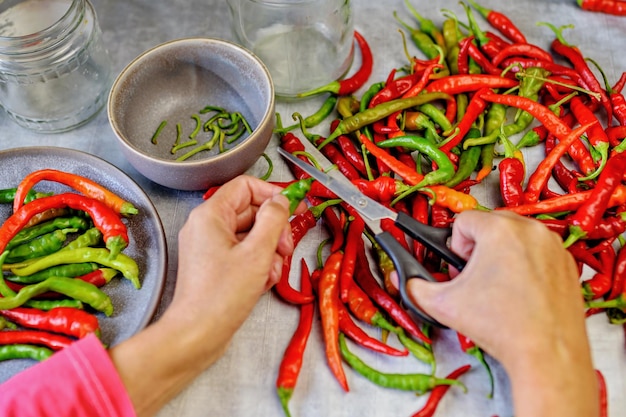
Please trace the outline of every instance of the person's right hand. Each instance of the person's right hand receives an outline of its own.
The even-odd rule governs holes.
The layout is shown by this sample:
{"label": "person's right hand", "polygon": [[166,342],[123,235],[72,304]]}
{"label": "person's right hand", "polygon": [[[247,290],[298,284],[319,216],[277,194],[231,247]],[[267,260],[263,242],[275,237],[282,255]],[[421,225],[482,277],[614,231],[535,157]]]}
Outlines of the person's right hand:
{"label": "person's right hand", "polygon": [[560,415],[588,417],[598,415],[597,382],[593,369],[585,325],[584,306],[577,267],[571,255],[563,247],[561,238],[539,222],[504,211],[487,212],[470,211],[459,214],[455,220],[450,248],[469,262],[462,272],[451,271],[452,280],[444,283],[433,283],[417,279],[409,280],[407,287],[413,301],[440,322],[462,333],[503,364],[512,381],[517,416]]}

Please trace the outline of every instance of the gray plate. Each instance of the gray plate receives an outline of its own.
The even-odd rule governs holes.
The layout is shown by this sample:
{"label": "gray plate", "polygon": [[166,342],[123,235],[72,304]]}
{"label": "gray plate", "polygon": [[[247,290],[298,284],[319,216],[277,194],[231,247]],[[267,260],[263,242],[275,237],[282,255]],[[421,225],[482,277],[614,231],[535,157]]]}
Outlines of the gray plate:
{"label": "gray plate", "polygon": [[[0,164],[3,173],[0,177],[0,189],[16,187],[24,176],[37,169],[50,168],[71,172],[94,180],[131,202],[138,208],[139,213],[126,220],[130,242],[124,253],[136,260],[140,269],[141,289],[135,289],[129,281],[121,277],[116,277],[102,289],[111,297],[114,307],[113,316],[107,317],[100,313],[98,315],[102,331],[101,339],[107,346],[113,346],[135,334],[149,323],[158,305],[164,284],[167,270],[167,248],[162,224],[157,212],[149,198],[137,184],[122,171],[105,161],[89,154],[74,150],[56,147],[29,147],[9,150],[0,152]],[[0,363],[0,383],[19,372],[34,364],[33,360],[11,360]],[[47,181],[38,183],[34,188],[39,191],[50,191],[59,192],[71,190],[63,185]],[[0,205],[0,219],[6,219],[11,213],[11,207],[7,205]]]}

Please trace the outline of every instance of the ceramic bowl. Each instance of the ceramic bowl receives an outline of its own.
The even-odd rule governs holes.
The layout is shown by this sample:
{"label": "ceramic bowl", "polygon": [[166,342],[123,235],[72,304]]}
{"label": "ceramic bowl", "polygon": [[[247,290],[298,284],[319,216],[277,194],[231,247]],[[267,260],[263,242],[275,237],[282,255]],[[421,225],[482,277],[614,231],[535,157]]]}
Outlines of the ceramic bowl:
{"label": "ceramic bowl", "polygon": [[[107,110],[110,123],[124,155],[136,170],[154,182],[170,188],[182,190],[204,190],[211,186],[221,184],[243,173],[253,165],[263,153],[272,135],[275,103],[274,87],[267,68],[254,54],[235,44],[224,40],[205,38],[186,38],[163,43],[143,53],[127,65],[113,83],[108,100]],[[176,159],[213,139],[215,143],[209,150],[203,150],[182,161]],[[239,129],[247,127],[251,128],[238,136]]]}

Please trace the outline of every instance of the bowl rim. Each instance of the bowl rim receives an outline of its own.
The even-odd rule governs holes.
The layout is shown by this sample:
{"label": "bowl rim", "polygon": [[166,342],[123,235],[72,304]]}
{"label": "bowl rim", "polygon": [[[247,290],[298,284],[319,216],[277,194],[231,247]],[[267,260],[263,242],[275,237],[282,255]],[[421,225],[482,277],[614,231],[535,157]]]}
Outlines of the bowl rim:
{"label": "bowl rim", "polygon": [[183,161],[165,159],[145,153],[138,148],[123,135],[116,121],[113,108],[114,98],[126,76],[133,68],[158,50],[178,44],[219,44],[235,50],[246,56],[260,68],[269,87],[269,96],[267,101],[266,110],[258,125],[246,139],[232,150],[237,150],[248,147],[253,141],[249,139],[261,134],[265,131],[262,127],[272,123],[276,100],[274,84],[268,68],[257,55],[248,49],[232,41],[219,38],[205,37],[184,37],[166,41],[145,50],[130,61],[118,74],[112,84],[107,99],[107,115],[109,124],[118,140],[126,149],[139,156],[168,167],[187,167],[200,166],[212,161],[216,161],[230,157],[231,152],[220,153],[206,158]]}

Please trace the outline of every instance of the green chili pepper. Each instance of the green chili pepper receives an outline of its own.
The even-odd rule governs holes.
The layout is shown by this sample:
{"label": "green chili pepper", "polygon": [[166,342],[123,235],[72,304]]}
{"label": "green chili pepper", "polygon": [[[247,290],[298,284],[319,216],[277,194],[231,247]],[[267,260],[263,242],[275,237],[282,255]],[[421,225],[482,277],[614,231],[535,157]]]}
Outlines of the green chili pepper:
{"label": "green chili pepper", "polygon": [[94,271],[98,269],[99,265],[94,262],[83,262],[81,263],[69,263],[71,264],[53,266],[32,274],[22,276],[14,275],[6,276],[6,279],[12,282],[23,284],[31,284],[40,282],[52,276],[77,277]]}
{"label": "green chili pepper", "polygon": [[0,361],[15,359],[31,359],[39,361],[42,361],[48,358],[53,354],[52,350],[46,347],[24,344],[12,344],[10,345],[4,345],[0,346]]}
{"label": "green chili pepper", "polygon": [[[15,195],[17,188],[10,188],[8,189],[4,189],[0,190],[0,203],[4,203],[8,204],[13,203]],[[27,203],[37,198],[50,195],[53,193],[45,193],[37,192],[34,190],[29,190],[25,198],[24,203]]]}
{"label": "green chili pepper", "polygon": [[153,144],[157,144],[158,142],[158,137],[161,133],[164,128],[167,124],[167,120],[166,122],[165,120],[161,122],[157,128],[151,139],[151,143]]}
{"label": "green chili pepper", "polygon": [[21,262],[26,260],[45,256],[58,251],[63,247],[69,233],[73,233],[77,231],[77,229],[60,229],[40,236],[30,241],[14,247],[10,250],[6,261],[10,263]]}
{"label": "green chili pepper", "polygon": [[467,149],[470,147],[496,143],[499,137],[503,133],[504,123],[506,120],[507,106],[497,103],[492,103],[487,110],[484,129],[485,135],[466,139],[463,143],[463,148]]}
{"label": "green chili pepper", "polygon": [[[24,287],[16,294],[6,283],[4,279],[4,275],[0,273],[0,293],[3,298],[0,298],[0,309],[11,309],[23,305],[44,310],[48,310],[55,307],[64,306],[69,307],[82,308],[82,301],[91,300],[96,303],[96,297],[89,298],[87,294],[77,294],[86,297],[84,298],[72,297],[72,300],[31,300],[31,298],[41,294],[47,292],[46,284],[40,283],[33,285]],[[9,252],[5,251],[0,257],[0,270],[4,263]],[[57,292],[67,295],[73,294],[72,288],[66,288],[64,293],[62,290]],[[73,281],[73,278],[62,277],[63,279]],[[105,308],[104,304],[96,304]],[[38,285],[43,288],[36,288],[35,285]],[[1,303],[3,302],[7,303],[8,307]],[[98,290],[100,290],[91,284],[90,285]]]}
{"label": "green chili pepper", "polygon": [[87,229],[91,224],[88,218],[79,216],[75,216],[71,217],[57,217],[51,220],[20,230],[11,240],[5,249],[9,250],[16,246],[24,243],[44,234],[52,232],[59,229],[71,229],[83,230]]}
{"label": "green chili pepper", "polygon": [[466,390],[465,385],[459,381],[454,379],[439,378],[433,375],[416,373],[417,374],[400,374],[384,373],[372,368],[351,352],[348,349],[344,333],[339,333],[339,342],[341,353],[345,361],[357,372],[377,385],[388,388],[410,391],[414,391],[419,394],[423,394],[440,385],[456,385],[461,387]]}
{"label": "green chili pepper", "polygon": [[104,241],[102,240],[103,234],[98,228],[94,227],[89,229],[75,239],[73,240],[61,249],[59,250],[71,250],[83,247],[92,247],[97,245]]}
{"label": "green chili pepper", "polygon": [[434,375],[436,362],[433,352],[425,346],[418,342],[412,339],[406,334],[401,327],[396,333],[401,344],[415,357],[419,360],[423,362],[432,366],[432,372]]}
{"label": "green chili pepper", "polygon": [[450,180],[453,176],[455,172],[454,164],[450,160],[448,156],[435,145],[423,137],[409,135],[383,140],[376,145],[383,148],[396,147],[402,147],[413,151],[417,151],[427,156],[437,165],[437,169],[426,174],[421,182],[415,185],[415,189],[431,185],[442,184]]}
{"label": "green chili pepper", "polygon": [[[305,127],[310,128],[314,127],[318,125],[324,121],[335,109],[338,99],[337,95],[331,94],[327,98],[322,104],[322,106],[314,113],[304,118],[303,124],[304,122]],[[296,128],[300,125],[296,123],[289,126],[274,130],[274,133],[283,134]]]}
{"label": "green chili pepper", "polygon": [[419,110],[427,116],[436,124],[440,127],[442,131],[452,131],[453,127],[451,123],[447,118],[444,111],[439,108],[431,103],[425,103],[419,107]]}
{"label": "green chili pepper", "polygon": [[311,176],[294,182],[290,184],[281,191],[281,194],[288,198],[290,205],[289,207],[290,215],[294,213],[300,202],[304,200],[314,180]]}
{"label": "green chili pepper", "polygon": [[435,92],[433,93],[424,93],[413,97],[391,100],[360,112],[342,120],[335,129],[317,148],[321,148],[343,134],[349,134],[363,127],[380,120],[399,111],[404,110],[437,100],[452,100],[451,96],[444,93]]}
{"label": "green chili pepper", "polygon": [[23,276],[30,275],[51,267],[64,264],[85,263],[96,263],[120,271],[125,278],[131,281],[135,288],[139,289],[141,286],[139,279],[139,269],[137,263],[130,257],[122,253],[113,259],[111,259],[109,250],[104,248],[96,248],[86,247],[65,251],[60,251],[50,255],[40,258],[33,262],[21,268],[13,268],[11,272],[16,275]]}
{"label": "green chili pepper", "polygon": [[[479,163],[482,150],[481,146],[472,146],[467,149],[462,151],[459,161],[457,170],[453,176],[445,185],[449,187],[453,187],[459,184],[470,176],[475,170]],[[480,130],[476,128],[471,128],[466,137],[467,138],[479,137],[481,134]]]}
{"label": "green chili pepper", "polygon": [[385,86],[385,82],[378,82],[371,85],[363,94],[361,98],[359,112],[363,111],[367,109],[372,98]]}
{"label": "green chili pepper", "polygon": [[397,12],[394,11],[393,15],[400,24],[402,26],[409,32],[412,40],[417,47],[428,59],[432,59],[438,57],[440,53],[440,49],[437,44],[431,37],[428,33],[419,29],[411,27],[399,18]]}
{"label": "green chili pepper", "polygon": [[[89,305],[96,310],[104,313],[105,315],[110,316],[113,312],[113,306],[110,297],[93,284],[77,279],[65,277],[51,277],[39,283],[26,286],[21,289],[13,296],[0,298],[0,310],[12,309],[23,305],[32,298],[49,291],[54,291]],[[5,286],[4,280],[2,280]]]}

